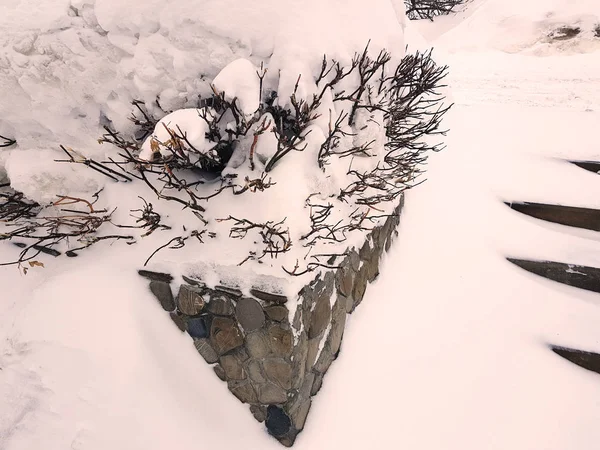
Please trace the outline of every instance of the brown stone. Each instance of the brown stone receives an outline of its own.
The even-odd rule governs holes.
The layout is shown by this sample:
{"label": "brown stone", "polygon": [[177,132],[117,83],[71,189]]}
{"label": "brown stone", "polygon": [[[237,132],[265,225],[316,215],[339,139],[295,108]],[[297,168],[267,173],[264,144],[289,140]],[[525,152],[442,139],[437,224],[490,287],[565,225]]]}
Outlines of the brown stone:
{"label": "brown stone", "polygon": [[310,371],[316,362],[318,352],[321,339],[317,338],[316,339],[312,339],[308,341],[307,349],[308,347],[306,362],[306,371]]}
{"label": "brown stone", "polygon": [[354,278],[355,274],[353,270],[349,267],[343,267],[337,270],[336,277],[336,285],[339,292],[343,295],[347,297],[351,295],[352,291]]}
{"label": "brown stone", "polygon": [[359,270],[360,266],[360,258],[358,253],[354,250],[350,252],[349,260],[350,262],[350,266],[355,273]]}
{"label": "brown stone", "polygon": [[238,359],[233,355],[224,355],[219,358],[219,362],[223,369],[228,380],[242,380],[246,378],[246,373],[242,365]]}
{"label": "brown stone", "polygon": [[350,314],[353,310],[354,304],[354,300],[352,296],[348,296],[350,297],[345,298],[346,308],[346,313]]}
{"label": "brown stone", "polygon": [[305,374],[307,370],[306,363],[308,352],[308,340],[306,332],[303,330],[298,338],[297,342],[294,347],[293,356],[293,367],[292,376],[293,388],[297,388],[304,382]]}
{"label": "brown stone", "polygon": [[257,289],[251,289],[250,292],[253,296],[268,303],[283,304],[287,302],[288,298],[285,296],[280,294],[270,293]]}
{"label": "brown stone", "polygon": [[216,352],[210,344],[207,338],[203,338],[201,339],[194,339],[194,345],[197,350],[200,354],[206,361],[207,363],[212,364],[217,362],[219,358]]}
{"label": "brown stone", "polygon": [[372,282],[378,277],[379,273],[379,267],[380,255],[378,251],[374,251],[370,260],[365,262],[367,273],[367,281]]}
{"label": "brown stone", "polygon": [[334,355],[339,351],[345,329],[346,321],[346,298],[339,296],[334,305],[332,316],[332,326],[329,334],[327,338],[331,350]]}
{"label": "brown stone", "polygon": [[258,397],[259,402],[265,404],[284,404],[287,400],[287,392],[282,388],[272,383],[267,383],[262,385],[258,388],[259,392]]}
{"label": "brown stone", "polygon": [[251,298],[243,298],[238,301],[235,309],[237,320],[246,332],[250,332],[262,328],[265,322],[265,314],[260,304],[255,300]]}
{"label": "brown stone", "polygon": [[251,357],[261,359],[267,356],[270,352],[269,337],[261,330],[256,331],[246,335],[246,347]]}
{"label": "brown stone", "polygon": [[286,362],[282,359],[268,359],[263,361],[263,367],[265,375],[268,380],[287,390],[291,388],[292,369],[291,364]]}
{"label": "brown stone", "polygon": [[303,430],[311,405],[311,399],[309,398],[303,402],[300,406],[291,416],[292,422],[294,426],[297,430]]}
{"label": "brown stone", "polygon": [[355,278],[354,287],[352,295],[353,301],[353,306],[352,310],[361,303],[365,293],[368,281],[367,280],[367,269],[364,264],[359,270]]}
{"label": "brown stone", "polygon": [[249,382],[241,381],[229,381],[228,386],[229,390],[243,403],[257,403],[258,399],[256,392],[253,386]]}
{"label": "brown stone", "polygon": [[233,302],[228,298],[224,295],[212,295],[210,300],[207,305],[207,308],[209,312],[215,315],[230,316],[234,314],[234,309]]}
{"label": "brown stone", "polygon": [[194,316],[201,313],[205,304],[204,298],[202,297],[200,288],[188,285],[182,285],[180,288],[177,300],[177,308],[183,313],[190,316]]}
{"label": "brown stone", "polygon": [[324,330],[326,329],[329,324],[331,319],[330,292],[328,289],[319,296],[316,301],[316,305],[311,315],[311,320],[308,335],[309,339],[312,339],[321,335]]}
{"label": "brown stone", "polygon": [[259,383],[258,384],[266,382],[266,378],[263,374],[263,370],[262,370],[260,361],[256,360],[251,360],[247,366],[247,370],[251,380],[255,383]]}
{"label": "brown stone", "polygon": [[315,378],[312,386],[311,393],[312,397],[318,393],[322,386],[323,380],[324,375],[321,373],[315,373]]}
{"label": "brown stone", "polygon": [[175,304],[172,293],[169,283],[163,281],[153,280],[150,283],[150,289],[161,305],[164,310],[170,312],[175,310]]}
{"label": "brown stone", "polygon": [[244,342],[243,336],[235,321],[229,318],[217,316],[212,319],[210,337],[212,346],[220,356],[242,345]]}
{"label": "brown stone", "polygon": [[293,346],[293,336],[291,331],[284,329],[277,325],[269,327],[268,334],[268,340],[271,353],[275,356],[285,357],[291,355],[292,350]]}
{"label": "brown stone", "polygon": [[321,351],[319,355],[316,363],[314,367],[314,370],[320,373],[326,373],[335,358],[335,356],[330,346],[329,342],[326,342]]}
{"label": "brown stone", "polygon": [[269,319],[274,321],[281,322],[288,320],[288,309],[284,306],[278,305],[273,306],[269,306],[264,309],[266,314]]}
{"label": "brown stone", "polygon": [[362,262],[363,261],[367,261],[371,259],[372,250],[371,246],[370,241],[368,238],[364,243],[362,247],[359,252],[359,256]]}

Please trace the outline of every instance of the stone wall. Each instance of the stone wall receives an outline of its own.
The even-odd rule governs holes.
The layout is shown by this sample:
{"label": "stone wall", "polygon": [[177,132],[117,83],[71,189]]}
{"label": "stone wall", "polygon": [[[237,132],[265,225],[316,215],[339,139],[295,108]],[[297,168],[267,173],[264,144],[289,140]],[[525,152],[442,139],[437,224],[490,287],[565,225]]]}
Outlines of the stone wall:
{"label": "stone wall", "polygon": [[250,405],[251,412],[258,421],[265,422],[268,432],[286,446],[292,446],[297,435],[304,427],[311,405],[312,398],[321,388],[327,371],[340,352],[346,321],[346,315],[353,312],[363,299],[368,284],[378,277],[381,254],[389,249],[396,232],[403,203],[403,197],[394,214],[386,219],[383,225],[372,230],[361,248],[351,250],[339,268],[320,275],[299,292],[298,306],[292,319],[286,304],[289,299],[280,294],[252,288],[248,297],[234,286],[217,286],[209,289],[201,280],[185,277],[176,297],[171,293],[171,275],[145,271],[139,273],[150,279],[150,288],[179,329],[190,335],[198,352],[213,368],[217,376],[227,384],[230,391],[241,401]]}

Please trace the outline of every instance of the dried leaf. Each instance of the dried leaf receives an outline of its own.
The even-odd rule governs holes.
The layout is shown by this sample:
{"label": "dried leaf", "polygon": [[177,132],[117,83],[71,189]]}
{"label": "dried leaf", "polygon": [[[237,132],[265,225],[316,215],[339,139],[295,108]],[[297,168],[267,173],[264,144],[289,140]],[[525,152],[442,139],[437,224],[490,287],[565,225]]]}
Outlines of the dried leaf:
{"label": "dried leaf", "polygon": [[28,262],[31,268],[32,267],[40,267],[44,268],[44,264],[38,261],[37,261],[33,260],[35,261],[30,261]]}

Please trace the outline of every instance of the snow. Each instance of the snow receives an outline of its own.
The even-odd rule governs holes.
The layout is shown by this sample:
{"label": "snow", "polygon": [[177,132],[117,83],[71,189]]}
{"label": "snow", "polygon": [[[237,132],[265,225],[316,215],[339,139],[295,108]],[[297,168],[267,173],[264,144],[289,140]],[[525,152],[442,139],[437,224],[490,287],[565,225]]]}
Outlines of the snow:
{"label": "snow", "polygon": [[[596,0],[554,1],[475,0],[459,15],[416,24],[403,22],[401,2],[318,1],[248,3],[207,1],[191,9],[188,2],[83,0],[71,3],[80,13],[68,16],[68,1],[19,1],[0,6],[0,130],[18,138],[19,147],[0,151],[0,165],[19,189],[45,202],[57,191],[90,193],[105,180],[79,166],[52,163],[65,155],[56,149],[59,142],[88,155],[103,155],[107,148],[96,145],[101,114],[109,117],[117,128],[125,126],[132,98],[153,101],[157,93],[165,109],[194,108],[195,95],[215,76],[229,63],[243,57],[257,68],[258,60],[271,56],[272,67],[285,68],[279,82],[288,89],[306,65],[317,64],[324,49],[342,59],[373,36],[372,45],[403,48],[402,29],[410,46],[434,45],[441,61],[451,65],[450,88],[456,104],[445,125],[451,129],[447,149],[431,158],[425,183],[408,193],[397,242],[383,263],[381,276],[349,319],[340,355],[328,373],[295,449],[411,448],[416,450],[459,449],[597,449],[600,385],[598,375],[577,367],[547,350],[548,343],[600,352],[598,295],[541,279],[506,262],[505,256],[560,260],[572,264],[600,265],[600,241],[596,233],[539,222],[508,209],[502,201],[541,201],[600,208],[598,177],[563,161],[600,159],[596,133],[600,112],[598,40],[589,35],[589,24],[600,22]],[[173,326],[134,270],[169,235],[158,232],[134,245],[100,245],[72,259],[55,259],[23,276],[13,266],[0,269],[0,448],[9,450],[74,448],[79,450],[193,448],[200,444],[228,448],[280,448],[198,356],[191,341]],[[310,178],[313,172],[296,153],[276,176],[326,190],[328,180]],[[220,252],[235,262],[225,247],[189,243],[183,250],[166,250],[160,264],[177,269],[191,254]],[[134,188],[127,196],[115,185],[106,185],[104,203],[119,203],[115,219],[123,219],[140,203]],[[546,42],[547,33],[559,26],[578,24],[584,31],[572,41]],[[251,207],[277,213],[288,197],[274,190]],[[192,222],[178,207],[161,210],[168,224]],[[332,14],[343,27],[322,27],[322,16]],[[234,280],[246,279],[242,269],[222,266]],[[14,248],[2,243],[2,255],[14,254]],[[278,283],[263,272],[265,283]]]}
{"label": "snow", "polygon": [[218,93],[224,93],[227,101],[231,102],[235,99],[239,102],[238,106],[244,114],[251,115],[258,110],[261,96],[259,79],[257,75],[260,71],[251,62],[244,58],[240,58],[227,65],[215,78],[212,83]]}
{"label": "snow", "polygon": [[[205,138],[208,131],[208,126],[206,122],[200,115],[202,111],[196,108],[187,108],[178,110],[165,116],[157,123],[153,133],[145,139],[138,157],[143,160],[149,161],[153,160],[154,151],[153,146],[158,149],[159,153],[165,158],[172,157],[174,152],[168,149],[174,147],[167,144],[168,142],[173,140],[175,136],[185,136],[186,140],[186,147],[192,146],[186,150],[190,157],[190,150],[194,153],[206,154],[216,145]],[[195,161],[193,153],[191,155],[191,162]]]}

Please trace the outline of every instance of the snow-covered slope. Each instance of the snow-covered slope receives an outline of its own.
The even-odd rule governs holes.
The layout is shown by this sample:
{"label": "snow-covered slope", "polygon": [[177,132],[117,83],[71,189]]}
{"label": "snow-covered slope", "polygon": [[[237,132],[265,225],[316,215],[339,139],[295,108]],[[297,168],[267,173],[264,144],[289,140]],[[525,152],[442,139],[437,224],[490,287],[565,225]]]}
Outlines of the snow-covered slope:
{"label": "snow-covered slope", "polygon": [[[419,27],[454,68],[451,83],[456,103],[450,122],[449,148],[431,159],[427,182],[408,194],[398,241],[383,265],[381,276],[349,323],[340,357],[332,366],[295,449],[409,448],[413,449],[596,450],[600,441],[599,408],[600,378],[557,357],[545,347],[548,342],[599,352],[600,305],[597,295],[544,281],[507,264],[504,255],[557,259],[599,266],[600,241],[594,233],[578,233],[525,218],[502,205],[503,200],[551,201],[600,208],[600,179],[556,158],[600,159],[596,127],[600,123],[597,60],[593,38],[566,51],[562,45],[538,44],[548,59],[535,56],[530,43],[546,13],[556,11],[560,19],[598,17],[597,2],[560,2],[474,1],[462,16],[442,19]],[[160,450],[173,446],[185,450],[201,446],[258,449],[281,448],[261,428],[205,364],[189,341],[169,323],[141,280],[131,273],[141,260],[138,252],[89,251],[77,258],[54,263],[23,276],[14,267],[0,268],[0,448],[4,450],[65,449],[91,450],[126,449]],[[0,124],[20,138],[21,165],[30,164],[41,147],[52,153],[54,139],[96,139],[94,120],[73,120],[80,108],[96,118],[102,103],[118,112],[140,80],[152,85],[152,74],[125,76],[115,98],[108,94],[126,58],[106,36],[82,26],[84,47],[53,67],[54,54],[68,34],[48,22],[65,19],[56,10],[68,6],[67,1],[55,0],[35,14],[37,2],[12,2],[3,17]],[[264,56],[272,44],[219,37],[218,27],[227,11],[214,10],[214,28],[205,34],[187,22],[176,44],[188,49],[181,60],[193,65],[195,52],[207,42],[226,53],[221,61],[251,51]],[[163,19],[162,1],[111,18],[120,47],[133,45],[118,22],[129,16],[142,42]],[[174,51],[151,41],[134,45],[141,60]],[[39,46],[19,54],[12,47],[32,28],[39,29]],[[173,84],[189,92],[165,71],[153,81],[164,80],[164,89]],[[374,6],[372,1],[343,20],[351,20]],[[381,14],[391,21],[395,11],[382,3]],[[306,2],[288,2],[308,17]],[[100,98],[81,105],[81,91]],[[96,60],[98,52],[86,48],[107,48],[106,59]],[[92,90],[81,86],[86,78],[99,81]],[[83,183],[67,173],[64,183]],[[82,23],[89,12],[67,20]],[[64,73],[65,84],[59,83],[52,73]],[[272,10],[283,16],[280,1]],[[524,50],[516,56],[497,52]],[[332,46],[362,31],[353,31]],[[27,15],[26,26],[16,24]]]}

